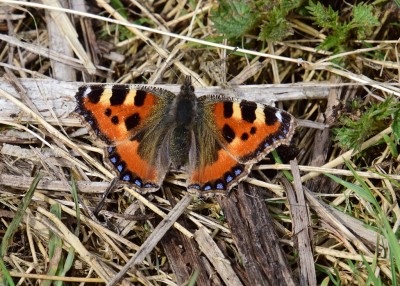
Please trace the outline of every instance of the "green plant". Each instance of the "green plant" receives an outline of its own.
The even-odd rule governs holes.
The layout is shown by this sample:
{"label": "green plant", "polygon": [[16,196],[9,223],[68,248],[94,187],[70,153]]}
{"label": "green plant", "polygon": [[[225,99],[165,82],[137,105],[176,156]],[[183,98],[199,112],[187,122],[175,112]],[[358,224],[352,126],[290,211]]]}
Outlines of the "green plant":
{"label": "green plant", "polygon": [[[373,217],[374,227],[376,227],[378,233],[387,240],[387,245],[386,245],[390,262],[390,267],[392,275],[392,285],[397,285],[398,277],[398,273],[400,273],[400,246],[398,242],[398,239],[393,231],[391,222],[388,218],[387,211],[381,208],[379,196],[375,194],[374,189],[376,188],[370,188],[366,181],[357,174],[349,162],[345,161],[345,164],[352,173],[357,183],[351,183],[330,174],[324,174],[337,183],[341,184],[344,187],[354,192],[359,199],[359,200],[363,200],[365,206],[365,210]],[[371,265],[365,260],[363,258],[363,263],[366,268],[369,275],[367,285],[382,285],[380,278],[375,276],[376,274],[376,266],[377,262],[375,258]],[[379,245],[378,241],[377,245]]]}
{"label": "green plant", "polygon": [[319,45],[319,48],[339,52],[347,49],[348,41],[353,34],[356,34],[357,39],[360,40],[365,39],[367,35],[371,34],[373,30],[373,27],[380,25],[379,21],[373,13],[373,6],[368,4],[360,3],[354,6],[351,11],[350,20],[346,21],[340,17],[338,11],[333,10],[331,6],[325,7],[320,2],[316,3],[310,2],[308,7],[306,7],[312,16],[313,21],[319,26],[327,30],[328,37]]}
{"label": "green plant", "polygon": [[259,29],[258,39],[264,41],[279,41],[293,33],[290,23],[286,19],[291,11],[299,6],[302,1],[294,0],[281,0],[277,1],[269,0],[256,1],[236,0],[234,1],[220,0],[218,8],[212,12],[211,19],[219,33],[223,34],[229,39],[237,39],[242,37],[247,33],[257,28]]}
{"label": "green plant", "polygon": [[384,129],[390,125],[392,125],[395,141],[399,142],[400,134],[399,125],[400,127],[400,104],[394,97],[390,97],[384,101],[378,104],[372,103],[370,107],[365,109],[361,107],[352,106],[361,111],[359,116],[354,116],[354,110],[352,110],[353,115],[345,115],[341,117],[340,122],[343,127],[334,129],[336,135],[335,139],[343,149],[354,149],[358,150],[362,143],[368,138]]}
{"label": "green plant", "polygon": [[248,2],[244,0],[232,1],[221,0],[217,9],[212,11],[211,18],[217,30],[228,38],[237,38],[241,37],[246,33],[254,28],[257,24],[259,20],[259,14],[255,9],[254,2]]}

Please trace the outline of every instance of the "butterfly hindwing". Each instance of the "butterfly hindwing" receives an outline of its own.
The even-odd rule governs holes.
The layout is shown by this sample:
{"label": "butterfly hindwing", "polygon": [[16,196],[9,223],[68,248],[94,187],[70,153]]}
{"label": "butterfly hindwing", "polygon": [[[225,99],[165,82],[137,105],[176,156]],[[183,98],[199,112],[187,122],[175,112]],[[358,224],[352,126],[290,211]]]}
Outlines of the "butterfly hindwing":
{"label": "butterfly hindwing", "polygon": [[188,190],[195,193],[203,196],[208,194],[225,193],[228,191],[240,181],[246,177],[250,171],[251,165],[244,165],[237,162],[225,149],[222,148],[217,151],[217,159],[204,166],[198,165],[189,173],[187,185],[188,185]]}
{"label": "butterfly hindwing", "polygon": [[118,172],[120,179],[134,184],[136,188],[143,192],[154,191],[159,188],[169,167],[169,163],[162,159],[160,146],[166,133],[161,131],[167,129],[163,120],[164,116],[175,96],[175,95],[166,90],[140,86],[118,85],[90,85],[81,87],[76,95],[77,103],[76,111],[81,114],[99,138],[111,147],[105,148],[110,162]]}

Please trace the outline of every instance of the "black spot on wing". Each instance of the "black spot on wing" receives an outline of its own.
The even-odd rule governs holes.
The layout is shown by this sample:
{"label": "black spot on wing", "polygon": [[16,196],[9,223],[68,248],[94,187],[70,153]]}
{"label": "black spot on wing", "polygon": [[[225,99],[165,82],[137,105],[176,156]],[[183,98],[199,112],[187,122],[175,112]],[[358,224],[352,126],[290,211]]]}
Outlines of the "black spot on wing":
{"label": "black spot on wing", "polygon": [[243,141],[247,141],[249,137],[248,133],[243,133],[241,136],[241,140]]}
{"label": "black spot on wing", "polygon": [[230,118],[233,114],[233,102],[229,102],[227,101],[223,103],[223,108],[224,118]]}
{"label": "black spot on wing", "polygon": [[225,124],[222,130],[222,132],[223,136],[228,143],[230,143],[234,140],[235,136],[236,136],[234,131],[229,125]]}
{"label": "black spot on wing", "polygon": [[268,125],[274,125],[275,123],[278,119],[276,115],[277,109],[267,106],[266,105],[264,109],[265,123]]}
{"label": "black spot on wing", "polygon": [[254,102],[247,101],[243,101],[240,103],[240,107],[243,120],[248,121],[246,122],[252,123],[254,122],[256,118],[256,114],[255,112],[257,108],[257,104]]}
{"label": "black spot on wing", "polygon": [[147,93],[146,91],[142,90],[138,90],[137,89],[136,94],[134,98],[134,105],[137,106],[143,106]]}
{"label": "black spot on wing", "polygon": [[107,117],[111,116],[112,112],[110,108],[107,108],[104,113]]}
{"label": "black spot on wing", "polygon": [[123,104],[125,100],[128,93],[129,93],[129,89],[127,86],[121,85],[114,85],[112,88],[112,95],[110,99],[110,104],[113,106],[119,105]]}
{"label": "black spot on wing", "polygon": [[138,113],[134,113],[134,114],[126,118],[125,121],[126,129],[129,130],[130,130],[136,127],[140,124],[140,115]]}
{"label": "black spot on wing", "polygon": [[119,123],[119,119],[118,116],[114,116],[111,118],[111,122],[115,125],[117,125]]}
{"label": "black spot on wing", "polygon": [[[88,96],[87,96],[90,102],[96,104],[100,101],[101,95],[103,94],[104,90],[104,88],[94,88],[89,92]],[[81,91],[83,91],[83,92],[87,89]],[[91,87],[86,87],[89,88]]]}
{"label": "black spot on wing", "polygon": [[251,126],[250,133],[250,134],[254,135],[256,133],[257,129],[257,128],[253,126],[252,128]]}

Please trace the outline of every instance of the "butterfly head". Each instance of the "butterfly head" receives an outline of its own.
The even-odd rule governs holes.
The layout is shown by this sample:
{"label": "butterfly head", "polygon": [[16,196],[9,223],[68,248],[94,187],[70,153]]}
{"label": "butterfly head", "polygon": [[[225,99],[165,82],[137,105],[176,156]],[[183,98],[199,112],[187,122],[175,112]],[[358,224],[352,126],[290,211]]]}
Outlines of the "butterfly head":
{"label": "butterfly head", "polygon": [[189,76],[187,76],[182,86],[181,87],[178,97],[183,98],[188,98],[193,100],[196,99],[194,92],[194,88],[191,82],[191,77]]}

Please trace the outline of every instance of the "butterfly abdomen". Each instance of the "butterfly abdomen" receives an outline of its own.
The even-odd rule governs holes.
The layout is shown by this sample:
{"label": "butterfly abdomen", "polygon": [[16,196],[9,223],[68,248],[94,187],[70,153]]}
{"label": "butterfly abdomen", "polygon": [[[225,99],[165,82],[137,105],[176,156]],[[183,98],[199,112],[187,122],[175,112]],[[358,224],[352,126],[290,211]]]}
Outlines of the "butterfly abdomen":
{"label": "butterfly abdomen", "polygon": [[183,166],[187,165],[188,162],[189,152],[191,144],[191,130],[183,126],[177,126],[173,131],[172,135],[170,138],[169,158],[170,156],[172,166],[177,169],[181,168]]}
{"label": "butterfly abdomen", "polygon": [[174,117],[172,136],[170,137],[169,150],[169,154],[172,164],[175,168],[179,168],[183,166],[187,165],[188,161],[189,152],[191,144],[191,135],[193,127],[195,123],[196,111],[196,106],[197,102],[193,92],[192,96],[188,96],[188,94],[179,94],[176,99],[173,113]]}

